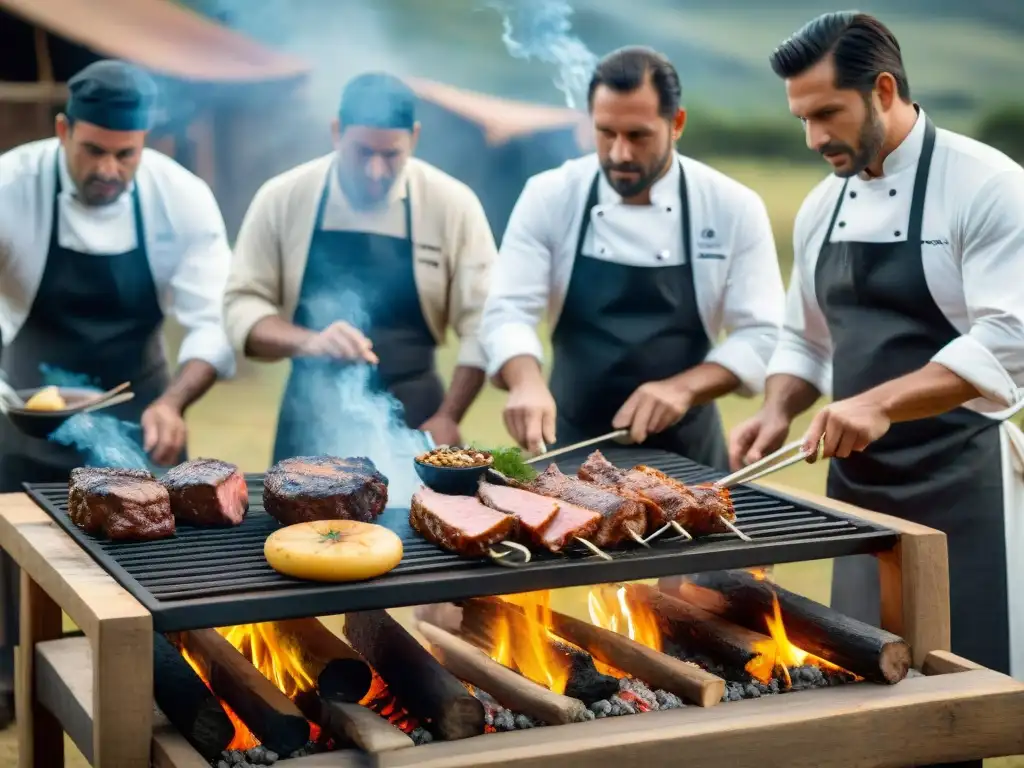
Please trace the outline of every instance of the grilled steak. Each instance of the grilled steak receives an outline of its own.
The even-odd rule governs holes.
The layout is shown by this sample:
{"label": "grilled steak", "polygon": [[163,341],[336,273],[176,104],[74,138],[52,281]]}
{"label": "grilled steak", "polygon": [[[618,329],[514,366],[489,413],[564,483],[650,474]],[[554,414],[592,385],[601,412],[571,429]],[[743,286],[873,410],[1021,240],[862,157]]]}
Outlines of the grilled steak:
{"label": "grilled steak", "polygon": [[529,486],[532,491],[599,513],[602,517],[602,521],[591,542],[598,546],[613,546],[633,540],[630,531],[642,537],[646,529],[646,510],[643,502],[633,493],[617,489],[611,490],[562,473],[555,464],[551,464],[546,470],[535,478]]}
{"label": "grilled steak", "polygon": [[122,540],[151,540],[172,536],[176,530],[167,490],[148,471],[106,468],[77,468],[72,470],[69,486],[68,514],[72,521],[87,533]]}
{"label": "grilled steak", "polygon": [[202,526],[239,525],[244,518],[249,508],[248,490],[244,475],[236,465],[221,460],[200,458],[185,462],[169,470],[159,481],[168,489],[172,511],[177,521]]}
{"label": "grilled steak", "polygon": [[521,537],[529,544],[555,552],[560,551],[576,537],[590,539],[599,528],[602,518],[598,513],[528,491],[512,487],[481,483],[479,493],[481,500],[489,507],[518,518]]}
{"label": "grilled steak", "polygon": [[474,497],[443,495],[424,487],[413,494],[410,511],[410,525],[427,540],[442,548],[467,557],[473,557],[485,555],[490,545],[515,537],[518,522],[516,517],[496,511],[486,506]]}
{"label": "grilled steak", "polygon": [[654,468],[642,465],[638,465],[631,471],[641,473],[689,497],[691,501],[682,514],[675,518],[683,528],[693,535],[705,535],[729,531],[722,521],[723,518],[732,522],[735,518],[735,513],[727,490],[714,488],[710,486],[687,486]]}
{"label": "grilled steak", "polygon": [[272,466],[264,477],[264,507],[269,514],[285,525],[317,520],[344,519],[372,522],[384,511],[388,497],[388,481],[367,458],[342,458],[328,456],[296,457],[283,460]]}

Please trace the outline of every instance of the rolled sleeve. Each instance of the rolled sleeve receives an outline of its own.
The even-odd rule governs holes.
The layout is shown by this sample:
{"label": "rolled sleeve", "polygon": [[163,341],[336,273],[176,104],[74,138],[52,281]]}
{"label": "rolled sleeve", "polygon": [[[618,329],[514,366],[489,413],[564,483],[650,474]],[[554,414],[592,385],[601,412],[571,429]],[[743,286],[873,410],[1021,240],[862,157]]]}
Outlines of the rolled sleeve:
{"label": "rolled sleeve", "polygon": [[482,370],[486,369],[486,357],[479,335],[482,316],[490,282],[491,271],[497,256],[497,247],[483,208],[477,196],[467,188],[460,206],[456,239],[454,279],[451,284],[449,298],[451,312],[449,321],[461,341],[456,364]]}
{"label": "rolled sleeve", "polygon": [[964,296],[970,328],[939,351],[931,360],[946,367],[977,388],[985,398],[1004,406],[1016,404],[1024,397],[1024,246],[1024,170],[1016,168],[1001,172],[985,183],[978,193],[970,197],[960,218],[963,223],[961,270]]}
{"label": "rolled sleeve", "polygon": [[543,364],[543,349],[536,330],[548,304],[552,255],[551,232],[546,195],[536,177],[528,181],[510,216],[490,281],[490,287],[481,322],[481,336],[487,360],[487,374],[500,386],[500,371],[507,362],[517,356],[530,355]]}
{"label": "rolled sleeve", "polygon": [[785,293],[768,212],[762,200],[751,192],[741,218],[741,229],[737,234],[736,244],[730,265],[723,307],[723,327],[728,335],[724,341],[712,349],[706,358],[706,362],[715,363],[731,371],[741,382],[739,393],[748,396],[763,392],[768,363],[776,346],[785,311]]}
{"label": "rolled sleeve", "polygon": [[223,220],[212,192],[204,183],[193,190],[193,203],[189,219],[191,227],[186,239],[185,254],[178,264],[170,281],[171,297],[171,313],[186,331],[177,356],[179,365],[191,360],[201,360],[210,364],[221,378],[234,377],[236,360],[224,329],[221,309],[231,256]]}
{"label": "rolled sleeve", "polygon": [[279,314],[281,303],[281,272],[280,241],[275,225],[273,199],[266,185],[258,191],[246,213],[237,236],[224,295],[223,308],[224,323],[231,346],[239,353],[244,353],[248,337],[253,327],[262,319]]}

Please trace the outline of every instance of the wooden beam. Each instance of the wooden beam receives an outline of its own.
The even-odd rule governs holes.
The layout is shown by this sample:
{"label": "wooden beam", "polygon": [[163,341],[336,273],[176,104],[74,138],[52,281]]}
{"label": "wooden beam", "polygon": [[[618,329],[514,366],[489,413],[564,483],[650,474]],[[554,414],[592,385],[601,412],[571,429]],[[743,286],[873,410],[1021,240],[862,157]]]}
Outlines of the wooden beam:
{"label": "wooden beam", "polygon": [[54,640],[62,636],[62,615],[58,606],[26,572],[20,571],[20,635],[15,676],[17,710],[16,715],[19,748],[18,757],[20,768],[62,768],[64,764],[64,749],[61,725],[49,710],[38,702],[35,674],[36,659],[33,650],[37,643]]}
{"label": "wooden beam", "polygon": [[0,82],[0,103],[6,102],[11,103],[41,103],[55,105],[61,105],[66,102],[68,94],[66,83],[16,82]]}
{"label": "wooden beam", "polygon": [[37,69],[37,80],[42,83],[54,83],[54,71],[51,54],[49,46],[49,37],[47,31],[43,28],[39,26],[34,26],[34,41]]}

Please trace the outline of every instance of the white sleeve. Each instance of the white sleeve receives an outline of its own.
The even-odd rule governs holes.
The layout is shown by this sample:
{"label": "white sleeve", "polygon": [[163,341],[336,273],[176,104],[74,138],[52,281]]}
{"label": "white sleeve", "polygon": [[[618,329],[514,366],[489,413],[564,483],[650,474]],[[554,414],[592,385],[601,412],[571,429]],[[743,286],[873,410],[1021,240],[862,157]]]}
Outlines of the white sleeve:
{"label": "white sleeve", "polygon": [[1024,170],[1012,169],[993,177],[967,202],[962,217],[962,257],[961,268],[964,295],[971,329],[945,346],[932,359],[972,384],[987,398],[1002,405],[1012,405],[1024,398],[1024,253]]}
{"label": "white sleeve", "polygon": [[712,349],[705,361],[715,363],[729,370],[741,380],[741,394],[749,396],[763,391],[767,366],[775,348],[784,316],[785,293],[768,212],[762,198],[752,193],[740,214],[740,228],[729,268],[723,306],[723,327],[728,335],[724,341]]}
{"label": "white sleeve", "polygon": [[536,330],[548,304],[552,254],[553,229],[550,224],[550,208],[546,193],[536,177],[527,182],[510,216],[492,273],[490,287],[481,322],[481,337],[487,359],[487,375],[493,378],[509,360],[517,356],[530,355],[543,362],[543,349]]}
{"label": "white sleeve", "polygon": [[830,395],[832,380],[832,342],[827,323],[815,296],[812,266],[816,260],[812,249],[821,247],[811,235],[815,226],[822,226],[816,218],[820,215],[814,202],[819,196],[812,192],[801,208],[794,223],[794,260],[786,301],[785,320],[777,346],[768,366],[767,375],[787,374],[805,380],[825,395]]}
{"label": "white sleeve", "polygon": [[231,260],[231,251],[228,245],[224,223],[213,193],[205,183],[199,183],[187,190],[191,198],[188,202],[188,231],[184,238],[185,251],[170,280],[171,296],[171,312],[186,331],[179,352],[179,365],[193,359],[204,360],[214,367],[221,378],[231,378],[235,372],[235,356],[227,337],[222,320],[223,295]]}

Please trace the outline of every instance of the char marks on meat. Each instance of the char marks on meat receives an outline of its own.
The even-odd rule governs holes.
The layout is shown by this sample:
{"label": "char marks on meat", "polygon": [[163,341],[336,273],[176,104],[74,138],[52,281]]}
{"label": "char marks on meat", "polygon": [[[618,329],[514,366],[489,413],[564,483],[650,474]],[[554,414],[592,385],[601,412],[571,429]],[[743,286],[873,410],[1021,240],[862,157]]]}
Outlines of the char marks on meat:
{"label": "char marks on meat", "polygon": [[600,514],[602,518],[599,528],[591,541],[599,547],[608,547],[634,541],[630,531],[643,537],[646,529],[646,509],[642,500],[634,493],[617,489],[613,490],[590,483],[573,476],[563,475],[555,464],[551,464],[547,469],[536,477],[530,485],[530,490]]}
{"label": "char marks on meat", "polygon": [[467,557],[484,556],[490,546],[515,537],[518,521],[516,517],[493,510],[474,497],[444,495],[424,487],[413,494],[410,511],[410,526],[427,540],[442,548]]}
{"label": "char marks on meat", "polygon": [[173,467],[159,480],[169,492],[172,511],[177,521],[200,526],[238,525],[242,522],[249,508],[248,489],[244,475],[236,465],[216,459],[197,458]]}
{"label": "char marks on meat", "polygon": [[272,466],[264,477],[264,506],[267,512],[283,524],[287,525],[318,520],[343,519],[372,522],[383,512],[388,500],[388,481],[368,458],[341,458],[328,456],[286,458]]}
{"label": "char marks on meat", "polygon": [[735,513],[727,489],[717,489],[711,486],[687,486],[656,469],[648,466],[638,465],[632,471],[641,473],[685,494],[692,500],[684,515],[678,518],[679,523],[692,535],[705,535],[726,532],[730,529],[722,523],[722,519],[731,521],[735,520]]}
{"label": "char marks on meat", "polygon": [[70,473],[68,515],[76,525],[88,533],[118,540],[149,540],[165,538],[174,535],[175,523],[167,490],[146,470],[106,468],[76,468]]}

